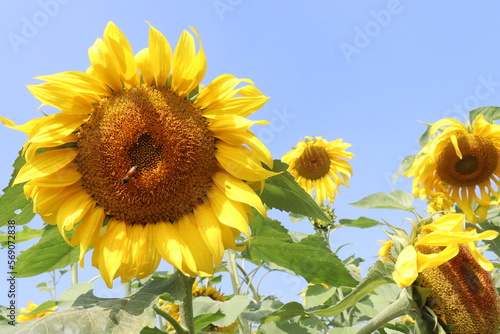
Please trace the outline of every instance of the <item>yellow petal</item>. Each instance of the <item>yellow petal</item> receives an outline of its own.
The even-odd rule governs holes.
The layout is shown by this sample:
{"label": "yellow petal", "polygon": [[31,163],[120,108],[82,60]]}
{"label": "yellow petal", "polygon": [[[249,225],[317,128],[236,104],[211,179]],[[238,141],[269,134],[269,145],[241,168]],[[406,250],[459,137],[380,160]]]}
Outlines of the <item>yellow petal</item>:
{"label": "yellow petal", "polygon": [[93,75],[87,73],[75,71],[68,71],[51,75],[41,76],[34,77],[36,79],[43,80],[47,82],[56,83],[65,86],[69,89],[74,91],[80,94],[86,94],[97,97],[103,97],[111,95],[112,91],[101,81]]}
{"label": "yellow petal", "polygon": [[182,248],[185,248],[184,242],[180,236],[177,229],[175,229],[172,223],[168,222],[157,222],[156,224],[157,232],[155,236],[155,244],[158,252],[162,258],[163,258],[172,265],[183,272],[185,272],[183,262],[183,255]]}
{"label": "yellow petal", "polygon": [[161,33],[150,24],[149,37],[149,65],[151,69],[156,87],[161,89],[165,84],[171,71],[172,53],[170,45],[168,41],[162,33]]}
{"label": "yellow petal", "polygon": [[203,113],[206,117],[216,117],[226,115],[235,115],[239,116],[246,117],[252,114],[262,107],[269,99],[269,97],[261,96],[263,97],[237,97],[224,101],[224,102],[213,107],[210,107],[204,110]]}
{"label": "yellow petal", "polygon": [[398,257],[395,265],[395,269],[392,275],[393,278],[400,288],[403,288],[411,285],[415,280],[418,276],[417,261],[417,253],[414,247],[411,245],[404,248],[401,252]]}
{"label": "yellow petal", "polygon": [[125,35],[122,32],[113,22],[109,22],[104,32],[104,41],[111,53],[108,59],[111,60],[112,58],[116,60],[117,69],[120,79],[127,88],[134,86],[138,86],[140,83],[137,71],[133,52],[129,42]]}
{"label": "yellow petal", "polygon": [[36,142],[40,143],[58,141],[63,139],[72,133],[88,119],[88,115],[77,115],[61,113],[57,113],[48,116],[38,123],[29,139],[30,142]]}
{"label": "yellow petal", "polygon": [[60,170],[51,174],[49,174],[43,177],[38,177],[31,180],[26,184],[33,185],[44,187],[62,187],[66,186],[71,185],[81,180],[82,176],[80,172],[74,166],[68,165]]}
{"label": "yellow petal", "polygon": [[67,165],[75,159],[78,153],[76,149],[69,148],[67,149],[58,149],[47,151],[36,156],[30,161],[27,162],[20,170],[18,175],[14,181],[14,184],[22,183],[31,179],[48,175],[58,171]]}
{"label": "yellow petal", "polygon": [[215,214],[220,222],[237,230],[244,234],[248,237],[250,236],[248,224],[248,219],[247,215],[245,211],[242,207],[241,203],[235,202],[229,199],[216,187],[214,187],[209,191],[208,198],[211,205]]}
{"label": "yellow petal", "polygon": [[239,79],[229,74],[223,74],[211,81],[204,89],[203,88],[193,104],[201,109],[206,109],[224,102],[221,101],[232,98],[238,91],[234,89],[237,85],[243,82],[252,83],[250,79]]}
{"label": "yellow petal", "polygon": [[93,46],[89,48],[88,53],[89,58],[92,67],[92,71],[97,78],[115,91],[121,91],[123,87],[120,78],[120,74],[118,68],[117,61],[112,52],[102,39],[98,38],[95,42]]}
{"label": "yellow petal", "polygon": [[75,224],[81,220],[96,204],[94,199],[87,193],[83,191],[80,191],[69,197],[62,203],[57,213],[57,223],[59,230],[61,234],[68,244],[72,243],[68,240],[65,232],[71,230]]}
{"label": "yellow petal", "polygon": [[243,181],[226,173],[220,172],[213,175],[214,182],[219,189],[226,197],[239,202],[245,203],[254,207],[262,216],[266,217],[266,211],[259,196]]}
{"label": "yellow petal", "polygon": [[4,117],[0,116],[0,120],[4,126],[17,130],[21,131],[29,135],[30,135],[33,129],[39,122],[45,118],[45,117],[36,118],[29,121],[26,124],[22,125],[17,125],[12,121]]}
{"label": "yellow petal", "polygon": [[79,259],[81,268],[84,269],[84,256],[88,248],[89,247],[93,247],[98,241],[104,220],[105,216],[104,208],[98,206],[91,210],[90,210],[84,218],[82,223],[78,225],[73,234],[71,241],[71,245],[75,246],[80,245],[80,254]]}
{"label": "yellow petal", "polygon": [[455,244],[450,244],[446,247],[441,252],[433,254],[427,254],[417,253],[417,259],[418,271],[421,272],[426,269],[436,267],[448,261],[456,256],[459,252],[459,248],[458,244],[454,243]]}
{"label": "yellow petal", "polygon": [[197,227],[205,243],[209,249],[212,256],[215,268],[219,267],[222,260],[224,249],[221,226],[210,205],[206,203],[200,204],[202,205],[197,206],[194,212]]}
{"label": "yellow petal", "polygon": [[74,114],[89,114],[92,110],[92,104],[98,103],[102,98],[96,94],[85,94],[79,93],[66,85],[63,85],[59,83],[49,82],[36,85],[28,85],[27,87],[34,96],[42,102],[41,106],[46,105],[52,106],[60,110],[65,113]]}
{"label": "yellow petal", "polygon": [[254,154],[247,148],[243,146],[234,147],[223,142],[218,142],[216,145],[217,149],[215,155],[218,161],[225,170],[234,176],[241,179],[249,181],[260,181],[278,174],[264,169],[258,160],[254,158]]}

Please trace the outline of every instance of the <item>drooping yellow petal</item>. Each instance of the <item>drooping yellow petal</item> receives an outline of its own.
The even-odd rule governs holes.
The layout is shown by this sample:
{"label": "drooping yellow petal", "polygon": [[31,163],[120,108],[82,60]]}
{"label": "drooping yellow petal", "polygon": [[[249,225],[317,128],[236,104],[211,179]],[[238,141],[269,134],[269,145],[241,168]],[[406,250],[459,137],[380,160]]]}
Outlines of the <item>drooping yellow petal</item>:
{"label": "drooping yellow petal", "polygon": [[226,197],[216,186],[209,191],[209,200],[215,214],[220,222],[237,230],[249,237],[250,235],[248,224],[248,219],[247,215],[245,211],[242,207],[242,204],[231,200]]}
{"label": "drooping yellow petal", "polygon": [[57,149],[48,151],[37,155],[31,161],[27,161],[25,165],[20,169],[19,173],[14,181],[14,184],[22,183],[31,179],[48,175],[58,171],[67,165],[75,159],[78,153],[76,149],[69,148],[67,149]]}
{"label": "drooping yellow petal", "polygon": [[436,267],[448,261],[457,255],[459,251],[459,248],[458,244],[454,243],[450,244],[446,247],[441,252],[432,254],[423,254],[419,252],[417,254],[417,259],[418,271],[421,272],[426,269]]}
{"label": "drooping yellow petal", "polygon": [[0,120],[4,126],[17,130],[21,131],[29,135],[30,135],[33,129],[40,121],[44,119],[44,117],[32,119],[23,125],[16,125],[16,123],[4,117],[0,116]]}
{"label": "drooping yellow petal", "polygon": [[58,141],[62,140],[73,132],[88,119],[88,115],[77,115],[61,113],[56,113],[48,116],[38,123],[29,139],[30,142],[35,143],[41,143]]}
{"label": "drooping yellow petal", "polygon": [[414,282],[418,275],[417,262],[417,253],[415,249],[411,244],[402,250],[398,257],[395,265],[395,269],[392,275],[393,278],[400,288],[403,288],[409,286]]}
{"label": "drooping yellow petal", "polygon": [[86,94],[97,97],[99,96],[103,97],[108,96],[113,92],[104,83],[93,75],[87,73],[74,71],[68,71],[51,75],[39,76],[34,78],[45,81],[51,83],[56,83],[66,87],[71,90],[77,93],[82,94]]}
{"label": "drooping yellow petal", "polygon": [[71,241],[71,245],[75,246],[80,245],[80,254],[79,256],[80,266],[83,270],[84,266],[84,256],[88,248],[89,247],[93,247],[97,242],[99,238],[102,227],[104,221],[105,215],[104,209],[99,206],[91,209],[83,219],[83,221],[75,230],[72,236]]}
{"label": "drooping yellow petal", "polygon": [[157,222],[156,224],[157,232],[155,236],[155,243],[157,250],[161,257],[178,269],[185,272],[183,262],[183,255],[182,248],[184,248],[183,241],[178,232],[174,227],[172,223],[168,222]]}
{"label": "drooping yellow petal", "polygon": [[96,94],[86,94],[80,93],[59,83],[49,82],[36,85],[28,85],[27,87],[34,96],[42,102],[41,106],[46,105],[52,106],[60,110],[65,113],[74,114],[89,114],[92,110],[92,104],[100,101],[101,97]]}
{"label": "drooping yellow petal", "polygon": [[219,268],[223,256],[224,248],[221,225],[218,220],[209,204],[205,203],[198,206],[195,211],[194,214],[196,220],[196,224],[202,238],[209,249],[212,256],[215,268]]}

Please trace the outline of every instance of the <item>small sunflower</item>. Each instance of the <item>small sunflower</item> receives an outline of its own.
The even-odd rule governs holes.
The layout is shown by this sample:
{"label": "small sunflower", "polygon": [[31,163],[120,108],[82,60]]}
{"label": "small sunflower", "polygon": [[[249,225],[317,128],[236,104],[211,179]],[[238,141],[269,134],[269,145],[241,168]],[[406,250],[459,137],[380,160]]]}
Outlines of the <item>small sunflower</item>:
{"label": "small sunflower", "polygon": [[[392,276],[395,281],[401,288],[409,286],[413,283],[421,272],[429,268],[437,267],[447,262],[459,254],[460,245],[465,245],[471,255],[480,266],[485,270],[489,271],[493,270],[493,266],[476,248],[475,241],[482,240],[494,240],[500,233],[490,230],[478,234],[475,229],[463,231],[463,226],[465,222],[464,214],[448,214],[441,217],[432,223],[424,226],[421,229],[416,242],[405,247],[398,256],[396,261],[395,268]],[[439,250],[427,251],[427,247],[433,247],[440,246]]]}
{"label": "small sunflower", "polygon": [[[220,292],[213,287],[208,287],[199,286],[199,284],[195,283],[192,288],[192,293],[194,298],[199,297],[208,297],[213,300],[223,302],[227,300],[223,293]],[[221,327],[211,324],[205,329],[201,332],[213,333],[215,332],[230,333],[234,333],[236,328],[237,322],[235,322],[230,325],[225,327]],[[176,321],[180,323],[179,305],[171,303],[161,305],[161,309],[171,315]],[[167,324],[168,328],[173,328],[168,324]]]}
{"label": "small sunflower", "polygon": [[391,249],[395,248],[394,247],[394,243],[393,240],[388,240],[384,241],[382,240],[378,240],[378,241],[381,245],[381,246],[378,253],[378,257],[381,261],[388,262],[393,262],[391,256]]}
{"label": "small sunflower", "polygon": [[30,301],[28,302],[28,306],[27,308],[21,307],[21,312],[17,317],[17,321],[19,322],[23,322],[28,321],[34,319],[40,318],[44,316],[53,312],[56,308],[57,307],[53,307],[49,309],[51,310],[40,312],[34,315],[28,315],[31,311],[35,310],[39,305],[34,304],[34,303]]}
{"label": "small sunflower", "polygon": [[[263,168],[261,162],[271,167],[272,158],[267,148],[249,129],[252,125],[268,123],[246,119],[269,100],[247,79],[239,79],[227,74],[218,77],[204,87],[200,86],[206,70],[205,53],[197,32],[193,29],[200,47],[196,53],[195,37],[186,31],[182,33],[174,51],[165,37],[150,24],[148,47],[135,55],[126,37],[112,21],[105,29],[103,39],[99,38],[89,50],[90,66],[86,72],[66,72],[38,77],[46,82],[28,88],[43,104],[58,108],[61,112],[32,120],[24,125],[16,126],[12,121],[2,118],[5,125],[25,132],[30,137],[24,147],[26,162],[15,180],[16,184],[27,182],[24,187],[26,196],[33,199],[35,211],[49,224],[57,225],[61,234],[69,244],[81,247],[80,262],[83,268],[83,256],[89,247],[94,247],[92,264],[99,269],[107,285],[111,288],[113,279],[119,277],[125,282],[153,274],[162,258],[187,275],[194,276],[212,276],[222,259],[224,248],[235,248],[235,237],[241,234],[249,236],[248,215],[252,206],[265,216],[265,209],[260,199],[245,181],[260,182],[275,174]],[[65,234],[73,228],[71,240]]]}
{"label": "small sunflower", "polygon": [[303,188],[312,196],[315,191],[314,196],[317,202],[323,204],[327,198],[331,205],[339,193],[339,185],[343,185],[348,186],[349,179],[352,174],[352,166],[344,159],[350,159],[355,155],[344,150],[351,146],[340,139],[329,142],[325,139],[321,137],[305,137],[305,140],[299,142],[296,147],[282,157],[282,161],[289,165],[288,171],[292,174],[299,185]]}
{"label": "small sunflower", "polygon": [[[483,221],[490,206],[498,202],[491,197],[499,198],[500,172],[499,156],[500,146],[500,125],[488,123],[482,115],[478,115],[471,126],[465,125],[454,119],[443,119],[433,124],[429,130],[432,137],[439,131],[442,132],[422,148],[411,167],[403,176],[413,177],[413,195],[422,199],[427,198],[432,207],[449,211],[450,207],[450,200],[458,205],[470,222]],[[473,201],[480,205],[476,215],[473,209]]]}

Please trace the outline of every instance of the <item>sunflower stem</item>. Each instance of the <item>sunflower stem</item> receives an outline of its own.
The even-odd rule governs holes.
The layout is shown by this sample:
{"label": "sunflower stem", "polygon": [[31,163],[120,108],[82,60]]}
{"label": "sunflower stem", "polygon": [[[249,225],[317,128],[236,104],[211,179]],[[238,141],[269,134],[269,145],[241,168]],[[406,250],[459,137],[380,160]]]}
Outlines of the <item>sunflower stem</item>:
{"label": "sunflower stem", "polygon": [[172,326],[178,334],[188,334],[189,332],[184,329],[171,315],[164,311],[155,304],[152,307],[155,312],[160,316],[167,320]]}
{"label": "sunflower stem", "polygon": [[125,290],[125,294],[127,297],[131,295],[132,291],[131,287],[131,283],[130,281],[124,284]]}
{"label": "sunflower stem", "polygon": [[71,282],[72,286],[78,284],[78,267],[76,263],[75,263],[71,265]]}
{"label": "sunflower stem", "polygon": [[[228,270],[230,274],[233,290],[234,295],[241,295],[241,284],[239,278],[237,265],[236,258],[236,253],[233,249],[228,249],[224,252],[226,252]],[[249,332],[247,322],[239,314],[238,319],[239,324],[238,329],[240,334],[244,334],[245,332]]]}
{"label": "sunflower stem", "polygon": [[195,334],[194,322],[193,309],[193,301],[192,286],[196,279],[180,274],[179,276],[181,287],[184,292],[184,296],[182,302],[179,307],[179,311],[182,326],[188,330],[183,333]]}
{"label": "sunflower stem", "polygon": [[405,292],[405,290],[403,290],[398,299],[391,304],[379,313],[373,318],[359,331],[358,330],[357,334],[368,334],[372,333],[380,327],[396,317],[405,315],[409,313],[411,306],[408,295]]}

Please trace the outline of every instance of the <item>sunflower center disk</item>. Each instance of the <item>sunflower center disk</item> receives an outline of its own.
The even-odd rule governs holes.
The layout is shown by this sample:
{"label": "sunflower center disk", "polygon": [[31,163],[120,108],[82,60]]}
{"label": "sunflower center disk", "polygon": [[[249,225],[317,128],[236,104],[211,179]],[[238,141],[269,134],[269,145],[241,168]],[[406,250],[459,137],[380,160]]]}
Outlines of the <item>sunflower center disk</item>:
{"label": "sunflower center disk", "polygon": [[208,124],[199,109],[169,90],[159,90],[153,87],[136,87],[116,93],[105,99],[97,106],[89,121],[80,127],[78,144],[79,152],[77,160],[85,189],[108,214],[130,223],[154,223],[160,221],[175,221],[201,203],[212,183],[212,175],[216,168],[215,145],[213,133],[208,129]]}
{"label": "sunflower center disk", "polygon": [[488,179],[492,176],[497,166],[498,160],[498,153],[491,141],[475,135],[469,134],[457,139],[459,149],[462,154],[462,160],[457,155],[453,143],[448,143],[439,156],[437,162],[437,173],[441,180],[450,185],[460,187],[475,186]]}
{"label": "sunflower center disk", "polygon": [[323,177],[328,174],[330,167],[330,159],[324,147],[310,146],[304,150],[301,156],[297,159],[295,167],[300,176],[310,180],[315,180]]}

